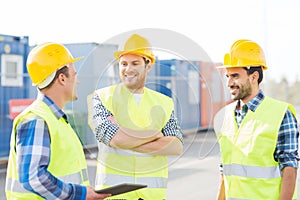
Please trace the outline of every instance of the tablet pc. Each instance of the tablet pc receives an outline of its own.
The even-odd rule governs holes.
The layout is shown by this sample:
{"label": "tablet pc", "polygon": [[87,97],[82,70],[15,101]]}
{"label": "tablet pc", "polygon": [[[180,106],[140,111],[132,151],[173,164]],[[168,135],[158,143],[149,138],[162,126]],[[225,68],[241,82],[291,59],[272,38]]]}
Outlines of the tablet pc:
{"label": "tablet pc", "polygon": [[121,184],[106,188],[94,191],[97,193],[106,194],[111,194],[112,196],[128,192],[136,190],[147,187],[147,185],[141,184],[134,184],[128,183],[125,183]]}

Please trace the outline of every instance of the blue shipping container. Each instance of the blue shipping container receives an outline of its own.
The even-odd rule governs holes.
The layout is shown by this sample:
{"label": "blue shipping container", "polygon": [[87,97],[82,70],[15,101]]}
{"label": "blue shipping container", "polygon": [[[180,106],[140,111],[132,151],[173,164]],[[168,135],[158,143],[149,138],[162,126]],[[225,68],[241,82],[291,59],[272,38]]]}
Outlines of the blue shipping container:
{"label": "blue shipping container", "polygon": [[26,60],[29,50],[29,43],[28,36],[20,37],[16,36],[4,35],[0,34],[0,73],[1,77],[0,82],[0,158],[7,157],[9,153],[10,136],[13,122],[10,118],[9,101],[12,99],[21,99],[28,98],[28,89],[31,83],[28,76],[26,68]]}
{"label": "blue shipping container", "polygon": [[200,122],[201,118],[200,113],[200,66],[199,61],[193,61],[183,60],[171,59],[169,60],[157,60],[155,67],[154,66],[157,81],[156,88],[157,91],[166,95],[172,98],[175,104],[175,113],[180,123],[181,128],[186,131],[194,131],[200,129]]}

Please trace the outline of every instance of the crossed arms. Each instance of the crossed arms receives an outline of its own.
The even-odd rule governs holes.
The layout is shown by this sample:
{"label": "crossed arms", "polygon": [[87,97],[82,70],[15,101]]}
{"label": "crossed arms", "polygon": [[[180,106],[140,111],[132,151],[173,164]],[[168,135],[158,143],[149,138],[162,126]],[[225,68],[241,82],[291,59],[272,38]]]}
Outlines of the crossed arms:
{"label": "crossed arms", "polygon": [[89,109],[89,124],[91,128],[95,134],[98,141],[115,148],[125,149],[129,149],[137,152],[146,153],[154,155],[178,155],[182,153],[183,145],[182,131],[179,127],[178,123],[173,113],[165,126],[162,131],[152,130],[140,130],[138,131],[123,127],[120,127],[117,121],[112,115],[103,105],[101,101],[97,95],[92,97],[91,106]]}
{"label": "crossed arms", "polygon": [[122,127],[120,127],[110,142],[110,146],[117,148],[125,149],[129,149],[135,151],[143,153],[147,153],[155,155],[180,155],[182,152],[183,146],[181,141],[175,136],[164,136],[162,132],[151,130],[137,131]]}

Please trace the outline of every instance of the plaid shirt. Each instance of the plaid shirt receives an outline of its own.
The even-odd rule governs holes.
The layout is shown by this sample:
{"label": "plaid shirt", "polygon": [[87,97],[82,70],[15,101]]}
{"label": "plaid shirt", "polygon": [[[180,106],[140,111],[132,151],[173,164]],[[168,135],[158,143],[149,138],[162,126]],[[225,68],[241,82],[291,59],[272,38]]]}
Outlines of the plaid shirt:
{"label": "plaid shirt", "polygon": [[[95,94],[92,98],[91,115],[89,116],[91,121],[92,121],[92,128],[96,136],[96,139],[100,142],[105,143],[103,144],[109,145],[112,138],[115,134],[119,128],[118,126],[111,123],[107,118],[112,115],[104,106],[101,101],[97,94]],[[167,124],[163,127],[162,132],[165,136],[173,136],[177,137],[183,144],[183,135],[173,111]]]}
{"label": "plaid shirt", "polygon": [[[298,145],[299,131],[297,121],[295,117],[288,108],[287,109],[279,129],[278,134],[278,138],[276,146],[274,153],[274,160],[280,164],[280,168],[282,171],[284,167],[289,166],[296,168],[298,168],[298,162],[300,159],[298,155]],[[239,126],[243,119],[249,108],[253,113],[263,100],[265,96],[261,89],[259,92],[253,99],[243,106],[241,110],[238,110],[239,104],[241,102],[238,102],[235,114],[236,114],[236,119],[238,126]],[[220,170],[222,173],[222,163],[220,166]]]}
{"label": "plaid shirt", "polygon": [[[50,142],[51,144],[48,126],[44,120],[39,117],[31,114],[30,116],[22,120],[22,122],[17,125],[16,136],[16,146],[19,180],[23,187],[31,192],[35,193],[47,199],[77,199],[75,200],[85,199],[86,195],[86,187],[84,186],[63,182],[55,177],[47,170],[50,160],[51,153]],[[66,115],[51,99],[46,96],[39,94],[38,100],[39,99],[46,103],[59,120],[62,116],[67,121]]]}

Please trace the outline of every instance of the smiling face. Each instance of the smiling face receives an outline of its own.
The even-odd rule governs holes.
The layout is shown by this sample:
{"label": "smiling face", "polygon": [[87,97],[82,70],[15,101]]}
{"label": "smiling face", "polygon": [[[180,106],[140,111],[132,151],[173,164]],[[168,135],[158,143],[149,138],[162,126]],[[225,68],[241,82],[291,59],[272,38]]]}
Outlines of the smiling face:
{"label": "smiling face", "polygon": [[130,54],[126,54],[121,56],[119,63],[119,67],[120,77],[124,85],[133,93],[143,93],[143,89],[145,85],[146,81],[146,77],[151,68],[151,63],[147,64],[145,62],[144,58],[138,55]]}
{"label": "smiling face", "polygon": [[246,103],[252,99],[258,92],[258,86],[256,76],[257,75],[253,74],[248,75],[246,70],[244,68],[240,67],[237,67],[233,68],[226,68],[227,85],[229,89],[231,95],[231,99],[234,100],[241,100],[245,103]]}

